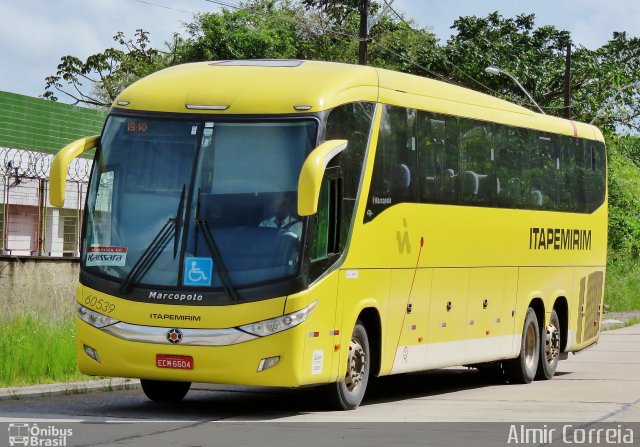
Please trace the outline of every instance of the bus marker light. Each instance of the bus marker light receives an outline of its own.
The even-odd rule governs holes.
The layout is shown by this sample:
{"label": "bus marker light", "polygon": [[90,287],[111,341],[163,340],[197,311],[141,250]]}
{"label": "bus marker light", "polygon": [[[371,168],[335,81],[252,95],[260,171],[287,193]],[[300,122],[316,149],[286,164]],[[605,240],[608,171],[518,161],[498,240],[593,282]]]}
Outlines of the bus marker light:
{"label": "bus marker light", "polygon": [[113,324],[117,323],[117,321],[107,316],[94,311],[79,304],[78,303],[77,311],[77,315],[80,319],[93,326],[100,329]]}
{"label": "bus marker light", "polygon": [[445,328],[446,328],[447,325],[446,322],[442,322],[441,324],[440,322],[440,327]]}
{"label": "bus marker light", "polygon": [[194,368],[194,364],[193,357],[189,356],[172,355],[156,354],[156,366],[159,368],[172,369],[191,370]]}
{"label": "bus marker light", "polygon": [[419,337],[418,339],[418,343],[423,343],[421,342],[425,339],[423,337]]}
{"label": "bus marker light", "polygon": [[274,366],[279,362],[280,358],[279,356],[274,356],[276,357],[271,357],[263,359],[260,360],[257,371],[260,372],[270,368]]}
{"label": "bus marker light", "polygon": [[319,332],[315,331],[317,332],[311,332],[309,333],[309,337],[314,338],[319,337]]}
{"label": "bus marker light", "polygon": [[294,108],[295,110],[300,111],[306,111],[311,109],[313,107],[309,105],[295,105]]}
{"label": "bus marker light", "polygon": [[223,111],[228,109],[230,105],[217,105],[197,104],[185,104],[185,107],[190,110],[208,110]]}
{"label": "bus marker light", "polygon": [[93,348],[87,345],[83,345],[85,353],[94,360],[99,363],[101,363],[97,351]]}
{"label": "bus marker light", "polygon": [[335,336],[340,335],[340,331],[338,330],[330,330],[329,333],[330,336]]}
{"label": "bus marker light", "polygon": [[119,101],[118,100],[117,105],[122,106],[126,106],[130,104],[130,102],[128,101]]}
{"label": "bus marker light", "polygon": [[335,344],[334,346],[334,350],[336,351],[340,350],[341,346],[340,344]]}

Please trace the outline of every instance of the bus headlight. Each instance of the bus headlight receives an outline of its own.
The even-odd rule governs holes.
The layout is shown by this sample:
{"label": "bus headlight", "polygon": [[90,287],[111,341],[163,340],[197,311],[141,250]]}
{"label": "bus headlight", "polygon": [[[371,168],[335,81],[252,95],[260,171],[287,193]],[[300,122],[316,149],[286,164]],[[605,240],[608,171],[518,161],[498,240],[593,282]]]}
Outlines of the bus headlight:
{"label": "bus headlight", "polygon": [[94,311],[85,307],[81,305],[78,305],[77,310],[77,314],[80,319],[93,326],[97,328],[102,328],[119,322],[107,316]]}
{"label": "bus headlight", "polygon": [[298,311],[275,318],[261,321],[239,327],[241,330],[257,336],[266,336],[280,332],[294,327],[300,324],[306,320],[317,305],[317,301],[315,301],[308,306]]}

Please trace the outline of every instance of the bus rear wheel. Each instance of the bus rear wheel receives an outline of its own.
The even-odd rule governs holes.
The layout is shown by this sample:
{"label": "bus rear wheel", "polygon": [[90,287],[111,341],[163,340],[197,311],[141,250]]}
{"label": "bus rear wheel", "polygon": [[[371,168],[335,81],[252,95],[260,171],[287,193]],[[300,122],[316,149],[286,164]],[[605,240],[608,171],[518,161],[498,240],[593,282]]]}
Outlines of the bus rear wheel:
{"label": "bus rear wheel", "polygon": [[189,390],[192,382],[161,381],[155,380],[141,379],[141,385],[144,392],[147,397],[154,402],[167,403],[173,403],[181,401],[185,397]]}
{"label": "bus rear wheel", "polygon": [[535,312],[532,308],[528,308],[523,327],[520,352],[519,356],[514,359],[508,360],[503,363],[505,375],[509,383],[515,384],[516,383],[523,384],[530,383],[535,378],[538,366],[538,361],[540,353],[540,335],[538,321]]}
{"label": "bus rear wheel", "polygon": [[366,329],[359,319],[353,331],[349,346],[347,369],[344,380],[330,385],[332,389],[331,398],[333,406],[340,410],[351,410],[357,408],[361,403],[365,393],[369,378],[371,360],[369,343]]}
{"label": "bus rear wheel", "polygon": [[542,340],[540,344],[540,355],[536,378],[542,380],[550,380],[554,375],[558,364],[561,344],[560,331],[560,325],[558,315],[554,309],[551,314],[550,323],[546,330],[543,330],[541,336]]}

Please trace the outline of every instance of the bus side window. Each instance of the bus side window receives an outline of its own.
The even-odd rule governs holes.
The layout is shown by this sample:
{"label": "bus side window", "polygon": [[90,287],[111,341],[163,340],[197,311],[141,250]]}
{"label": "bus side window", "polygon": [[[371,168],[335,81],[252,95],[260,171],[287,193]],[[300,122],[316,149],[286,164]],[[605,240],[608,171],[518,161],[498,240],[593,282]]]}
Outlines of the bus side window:
{"label": "bus side window", "polygon": [[584,178],[585,188],[585,198],[586,206],[584,211],[589,212],[593,212],[604,202],[606,177],[606,158],[604,146],[601,142],[584,140],[585,170],[585,174]]}
{"label": "bus side window", "polygon": [[465,204],[479,206],[492,206],[497,192],[493,163],[495,152],[493,146],[493,132],[490,124],[466,119],[459,119],[460,131],[460,145],[463,158],[463,169],[461,173],[462,201]]}
{"label": "bus side window", "polygon": [[311,266],[310,277],[312,281],[318,277],[330,266],[341,251],[340,229],[342,186],[342,178],[337,167],[328,170],[322,185],[318,205],[318,210],[315,216],[315,223],[313,227],[313,234],[311,238],[310,253]]}
{"label": "bus side window", "polygon": [[526,150],[528,138],[528,130],[499,125],[497,125],[494,143],[495,151],[495,166],[497,201],[497,207],[523,209],[528,208],[530,204],[530,191],[527,170],[527,157]]}
{"label": "bus side window", "polygon": [[530,185],[531,189],[530,194],[530,209],[552,209],[555,201],[555,161],[552,154],[553,135],[540,132],[531,132],[529,149],[530,159],[529,163]]}
{"label": "bus side window", "polygon": [[396,204],[417,201],[416,184],[415,178],[417,157],[415,129],[416,111],[412,109],[385,105],[381,122],[374,164],[369,202],[370,208],[364,221],[370,220],[385,209]]}
{"label": "bus side window", "polygon": [[457,198],[459,170],[459,155],[457,141],[457,119],[420,111],[418,115],[418,129],[417,133],[418,147],[419,197],[421,203],[457,204]]}

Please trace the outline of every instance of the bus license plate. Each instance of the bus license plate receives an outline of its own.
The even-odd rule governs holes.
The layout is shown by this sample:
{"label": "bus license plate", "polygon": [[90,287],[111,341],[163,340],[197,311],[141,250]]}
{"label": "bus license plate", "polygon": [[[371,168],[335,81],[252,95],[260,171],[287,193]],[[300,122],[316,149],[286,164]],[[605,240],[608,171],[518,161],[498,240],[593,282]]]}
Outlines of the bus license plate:
{"label": "bus license plate", "polygon": [[194,369],[193,368],[193,357],[189,356],[184,356],[168,355],[156,354],[156,366],[159,368],[190,370]]}

